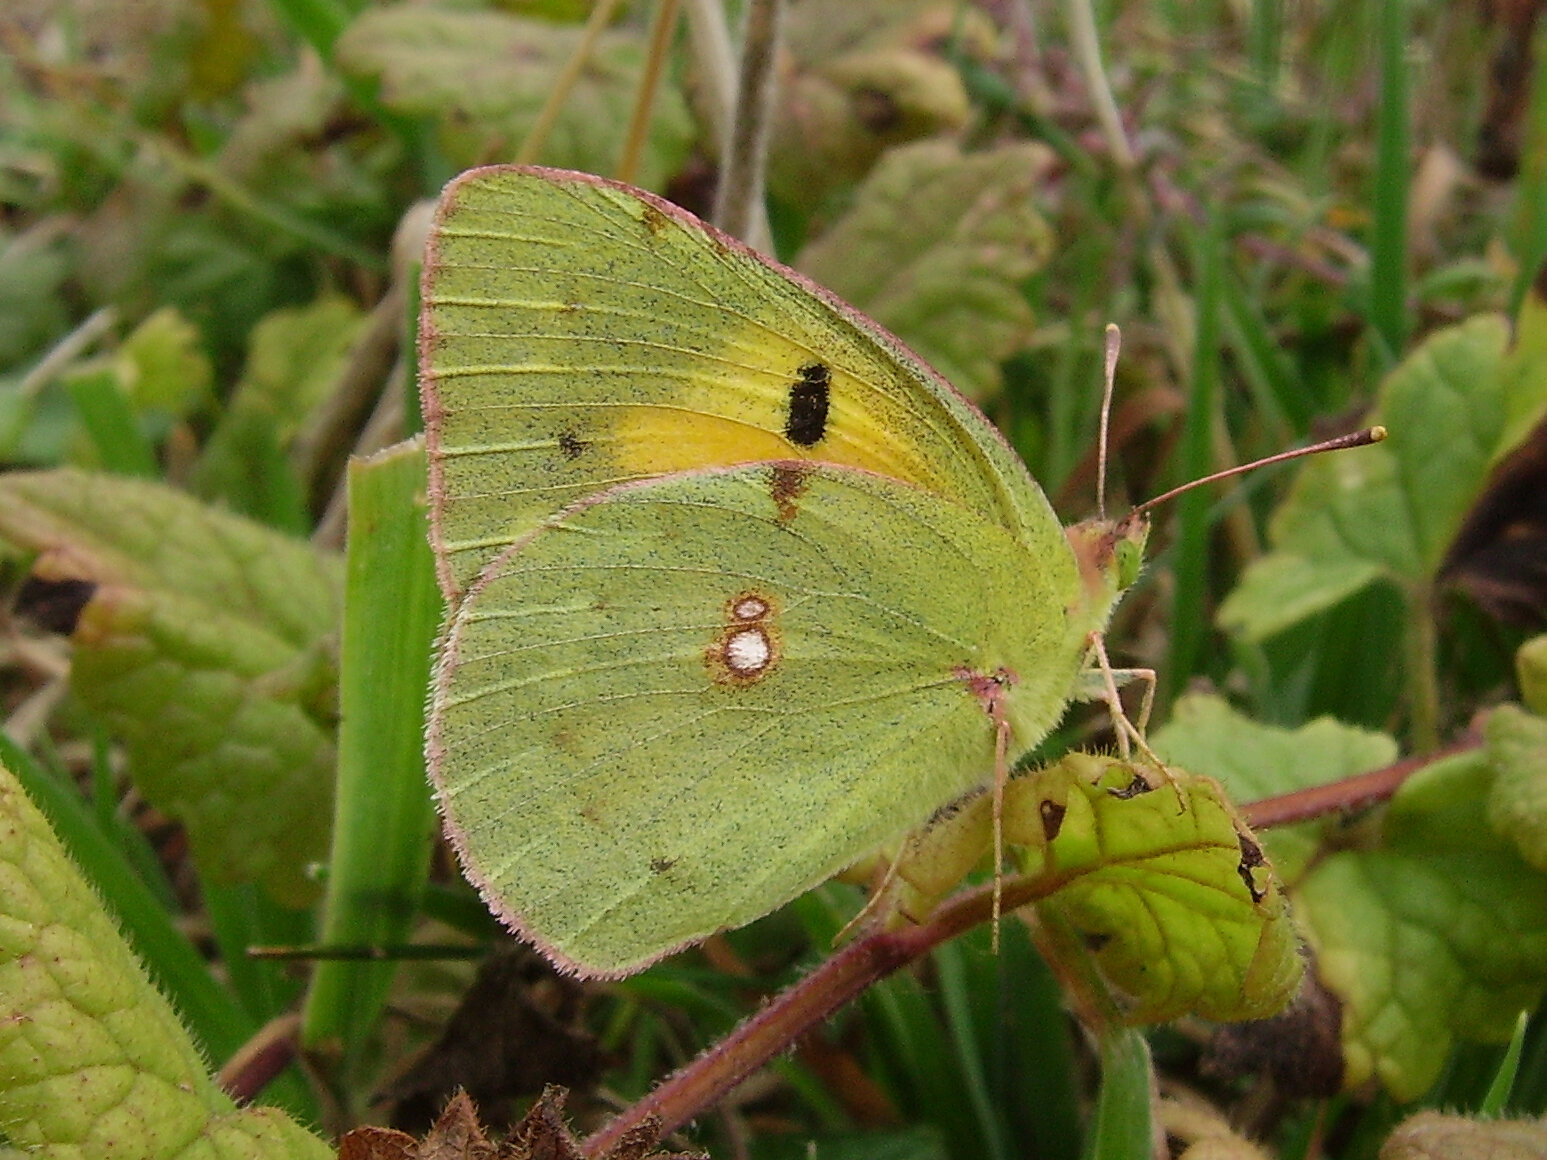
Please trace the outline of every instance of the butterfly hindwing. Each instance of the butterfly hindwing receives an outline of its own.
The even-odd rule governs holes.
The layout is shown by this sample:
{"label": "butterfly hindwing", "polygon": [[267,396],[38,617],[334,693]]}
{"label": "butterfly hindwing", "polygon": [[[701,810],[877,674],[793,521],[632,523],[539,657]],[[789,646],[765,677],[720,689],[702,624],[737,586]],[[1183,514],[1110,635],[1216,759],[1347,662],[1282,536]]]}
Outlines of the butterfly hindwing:
{"label": "butterfly hindwing", "polygon": [[994,728],[970,678],[988,674],[1007,682],[1011,721],[1026,744],[1040,738],[1058,717],[1080,662],[1078,627],[1065,616],[1027,617],[1026,608],[1062,608],[1077,583],[1063,534],[1036,553],[996,524],[952,500],[885,477],[835,466],[782,462],[684,473],[614,489],[563,512],[490,565],[457,611],[442,652],[434,690],[430,760],[454,841],[490,904],[559,961],[587,974],[626,974],[684,944],[757,918],[927,818],[936,807],[984,781],[993,765]]}

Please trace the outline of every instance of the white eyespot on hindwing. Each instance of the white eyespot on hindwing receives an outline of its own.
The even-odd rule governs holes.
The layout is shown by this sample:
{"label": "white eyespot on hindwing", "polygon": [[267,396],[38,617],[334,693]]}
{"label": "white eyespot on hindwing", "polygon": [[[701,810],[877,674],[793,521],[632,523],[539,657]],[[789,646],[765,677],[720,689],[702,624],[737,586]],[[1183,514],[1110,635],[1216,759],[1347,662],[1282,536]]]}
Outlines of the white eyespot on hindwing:
{"label": "white eyespot on hindwing", "polygon": [[777,664],[779,653],[779,637],[773,623],[776,612],[772,598],[760,592],[742,592],[724,605],[725,622],[704,654],[706,666],[716,684],[734,687],[751,685],[763,679]]}

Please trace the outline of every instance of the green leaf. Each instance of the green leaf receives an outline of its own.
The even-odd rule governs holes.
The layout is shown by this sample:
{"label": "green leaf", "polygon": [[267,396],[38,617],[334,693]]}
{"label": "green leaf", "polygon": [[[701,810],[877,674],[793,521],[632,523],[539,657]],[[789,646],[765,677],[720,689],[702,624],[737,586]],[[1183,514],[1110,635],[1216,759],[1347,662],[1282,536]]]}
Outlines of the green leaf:
{"label": "green leaf", "polygon": [[147,978],[89,887],[69,862],[44,820],[7,769],[0,765],[0,1119],[7,1142],[38,1158],[107,1160],[261,1160],[286,1157],[320,1160],[333,1154],[323,1142],[274,1109],[239,1110],[215,1085],[171,1007]]}
{"label": "green leaf", "polygon": [[1100,1036],[1101,1084],[1084,1154],[1085,1160],[1146,1160],[1156,1154],[1152,1114],[1154,1075],[1148,1043],[1136,1030],[1121,1028],[1106,1028]]}
{"label": "green leaf", "polygon": [[1480,1114],[1491,1118],[1499,1116],[1508,1104],[1511,1092],[1518,1076],[1527,1032],[1529,1028],[1531,1011],[1522,1010],[1517,1017],[1514,1031],[1497,1070],[1479,1107]]}
{"label": "green leaf", "polygon": [[837,189],[861,179],[886,151],[917,141],[957,134],[974,112],[959,67],[964,60],[990,62],[997,54],[998,30],[982,12],[938,0],[850,0],[840,5],[791,5],[786,18],[785,51],[768,145],[768,187],[777,200],[805,210],[823,205]]}
{"label": "green leaf", "polygon": [[123,848],[124,840],[105,831],[75,787],[52,775],[0,734],[0,763],[6,766],[45,817],[70,858],[108,908],[139,959],[146,964],[156,984],[179,1009],[189,1031],[204,1051],[218,1062],[229,1058],[257,1029],[232,996],[211,974],[210,966],[185,933],[176,927],[163,899],[139,876]]}
{"label": "green leaf", "polygon": [[[436,824],[423,758],[424,714],[432,647],[442,608],[425,526],[426,472],[422,441],[397,445],[368,460],[352,460],[349,469],[349,536],[341,664],[338,797],[322,938],[330,946],[388,946],[406,941],[425,887]],[[363,1041],[378,1014],[397,965],[379,962],[325,961],[317,964],[308,995],[303,1036],[308,1044],[336,1038],[352,1049]]]}
{"label": "green leaf", "polygon": [[238,511],[298,535],[310,529],[302,485],[286,457],[303,424],[336,383],[363,319],[355,305],[341,296],[325,296],[305,307],[276,310],[263,318],[252,331],[246,367],[227,410],[211,436],[193,476],[194,487],[203,496],[222,499]]}
{"label": "green leaf", "polygon": [[[1457,1040],[1507,1041],[1519,1010],[1534,1007],[1547,984],[1547,878],[1522,860],[1511,842],[1488,824],[1487,811],[1495,775],[1487,753],[1474,750],[1433,763],[1404,783],[1376,827],[1368,823],[1352,832],[1340,819],[1273,831],[1267,839],[1283,870],[1296,920],[1314,951],[1320,980],[1342,1003],[1346,1087],[1355,1088],[1374,1077],[1398,1100],[1413,1099],[1430,1088]],[[1324,721],[1291,732],[1254,725],[1216,703],[1194,698],[1183,723],[1159,731],[1153,742],[1167,760],[1184,760],[1233,784],[1287,789],[1328,779],[1382,764],[1391,739]]]}
{"label": "green leaf", "polygon": [[204,351],[201,332],[173,307],[166,306],[152,313],[126,338],[116,353],[113,365],[137,410],[178,419],[184,418],[210,401],[212,396],[213,369]]}
{"label": "green leaf", "polygon": [[[1037,907],[1043,921],[1075,932],[1107,979],[1130,998],[1123,1015],[1131,1022],[1164,1022],[1190,1012],[1212,1020],[1259,1019],[1278,1013],[1297,991],[1303,966],[1281,891],[1256,842],[1216,782],[1171,769],[1174,786],[1154,774],[1146,781],[1134,764],[1073,753],[1043,773],[1021,839],[1046,831],[1047,802],[1062,803],[1061,825],[1043,850],[1028,846],[1027,872],[1048,875],[1062,884]],[[1006,809],[1028,810],[1030,797],[1012,801],[1007,794]]]}
{"label": "green leaf", "polygon": [[1522,700],[1531,711],[1539,715],[1547,713],[1547,634],[1532,638],[1522,645],[1516,652],[1516,674]]}
{"label": "green leaf", "polygon": [[[351,23],[337,42],[337,61],[346,74],[379,80],[381,102],[389,109],[413,116],[430,115],[440,118],[443,148],[451,160],[463,166],[516,152],[580,40],[581,29],[488,12],[458,12],[413,5],[366,9]],[[628,31],[603,31],[538,160],[544,164],[606,174],[617,168],[644,58],[643,40]],[[659,189],[687,157],[693,131],[681,91],[667,78],[656,97],[636,184]]]}
{"label": "green leaf", "polygon": [[1507,703],[1490,712],[1484,728],[1488,756],[1496,775],[1487,803],[1489,824],[1514,842],[1520,855],[1538,870],[1547,871],[1547,721]]}
{"label": "green leaf", "polygon": [[1317,954],[1318,971],[1327,987],[1343,1001],[1344,1084],[1352,1089],[1375,1077],[1398,1100],[1416,1099],[1438,1078],[1447,1056],[1459,1038],[1497,1042],[1508,1038],[1517,1011],[1538,1003],[1547,977],[1547,882],[1522,886],[1529,869],[1517,859],[1503,853],[1460,850],[1437,854],[1413,848],[1405,851],[1341,851],[1328,854],[1292,893],[1297,913]]}
{"label": "green leaf", "polygon": [[1259,641],[1325,609],[1378,578],[1390,579],[1409,593],[1428,590],[1465,515],[1481,491],[1492,468],[1547,411],[1547,363],[1529,342],[1506,354],[1509,325],[1501,316],[1480,316],[1434,334],[1384,380],[1372,421],[1389,429],[1387,442],[1351,453],[1323,457],[1306,465],[1269,528],[1274,550],[1254,563],[1219,610],[1219,624],[1248,641]]}
{"label": "green leaf", "polygon": [[1035,194],[1049,167],[1051,153],[1043,147],[1024,144],[964,155],[954,143],[931,141],[889,152],[858,190],[851,210],[799,256],[796,266],[898,335],[957,388],[976,400],[995,394],[1001,388],[1001,362],[1027,342],[1035,323],[1020,286],[1047,262],[1052,242],[1051,230],[1034,207]]}
{"label": "green leaf", "polygon": [[[1292,730],[1260,723],[1239,714],[1221,697],[1193,694],[1178,699],[1169,722],[1150,737],[1151,748],[1165,760],[1217,779],[1234,799],[1247,802],[1320,785],[1389,765],[1398,758],[1398,746],[1391,736],[1349,726],[1325,716]],[[1277,828],[1261,836],[1282,879],[1290,884],[1298,879],[1320,842],[1321,825],[1309,824]]]}
{"label": "green leaf", "polygon": [[40,555],[34,570],[43,580],[77,579],[98,585],[75,630],[72,686],[127,747],[131,772],[148,800],[185,823],[201,871],[217,882],[258,881],[280,902],[301,906],[316,894],[304,866],[326,854],[334,779],[332,635],[338,613],[339,561],[297,541],[205,505],[162,485],[65,470],[0,477],[0,535]]}
{"label": "green leaf", "polygon": [[97,363],[69,374],[66,384],[82,425],[89,436],[94,460],[89,451],[85,456],[106,471],[119,475],[155,478],[158,474],[155,452],[143,435],[117,372],[109,364]]}

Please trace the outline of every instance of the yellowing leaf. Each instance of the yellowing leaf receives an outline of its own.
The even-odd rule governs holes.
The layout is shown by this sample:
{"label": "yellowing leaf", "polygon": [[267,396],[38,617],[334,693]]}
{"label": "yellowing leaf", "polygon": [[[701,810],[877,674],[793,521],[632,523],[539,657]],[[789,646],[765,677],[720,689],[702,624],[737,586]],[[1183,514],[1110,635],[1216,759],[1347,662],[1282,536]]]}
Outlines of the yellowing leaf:
{"label": "yellowing leaf", "polygon": [[0,477],[0,536],[40,555],[34,571],[42,578],[84,580],[97,586],[74,634],[73,688],[127,748],[131,772],[147,799],[185,824],[202,871],[218,882],[259,881],[280,901],[302,905],[317,892],[304,867],[327,853],[334,763],[332,705],[334,683],[331,638],[337,615],[339,562],[305,544],[205,505],[162,485],[65,470]]}
{"label": "yellowing leaf", "polygon": [[181,418],[209,400],[213,376],[211,364],[203,349],[200,331],[173,307],[163,307],[146,318],[124,341],[115,360],[118,373],[137,409]]}
{"label": "yellowing leaf", "polygon": [[[442,145],[451,160],[466,164],[513,154],[526,135],[579,41],[581,28],[487,12],[454,11],[415,5],[365,9],[344,32],[337,44],[338,62],[346,71],[378,80],[384,105],[412,116],[438,116],[444,129]],[[644,58],[643,39],[635,32],[604,30],[537,161],[597,173],[612,173],[618,164]],[[687,156],[692,132],[685,104],[677,88],[667,80],[657,95],[649,124],[650,140],[634,180],[658,189]]]}
{"label": "yellowing leaf", "polygon": [[953,143],[933,141],[891,151],[862,184],[848,213],[799,255],[796,266],[895,333],[959,389],[979,401],[997,392],[1001,384],[1000,364],[1027,341],[1035,323],[1020,286],[1046,262],[1052,246],[1051,231],[1035,207],[1037,188],[1048,170],[1051,154],[1039,146],[1022,144],[966,155]]}

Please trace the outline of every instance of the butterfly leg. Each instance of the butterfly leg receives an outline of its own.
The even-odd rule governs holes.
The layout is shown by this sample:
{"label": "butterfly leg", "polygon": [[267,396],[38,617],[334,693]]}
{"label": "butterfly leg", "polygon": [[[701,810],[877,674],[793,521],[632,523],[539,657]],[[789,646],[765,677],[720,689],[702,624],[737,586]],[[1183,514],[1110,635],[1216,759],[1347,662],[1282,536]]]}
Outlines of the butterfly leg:
{"label": "butterfly leg", "polygon": [[992,904],[992,952],[998,954],[1000,924],[1002,909],[1004,847],[1003,832],[1003,807],[1009,772],[1009,765],[1007,757],[1010,728],[1003,706],[1003,699],[995,700],[991,713],[996,732],[992,817],[994,864],[994,884]]}
{"label": "butterfly leg", "polygon": [[[1107,703],[1118,743],[1119,756],[1126,760],[1130,759],[1132,748],[1136,748],[1142,757],[1156,768],[1176,792],[1181,810],[1187,810],[1186,800],[1180,785],[1169,769],[1147,743],[1146,732],[1153,706],[1157,678],[1154,670],[1145,668],[1116,670],[1111,666],[1102,634],[1093,632],[1090,637],[1089,658],[1101,678],[1102,698]],[[1139,681],[1145,685],[1137,726],[1129,717],[1121,702],[1119,691],[1119,677],[1123,678],[1122,682]]]}
{"label": "butterfly leg", "polygon": [[891,901],[891,893],[907,853],[906,842],[903,848],[888,859],[887,867],[881,880],[870,892],[863,906],[834,936],[832,942],[834,946],[842,945],[860,928],[882,913]]}

